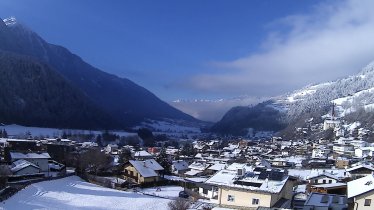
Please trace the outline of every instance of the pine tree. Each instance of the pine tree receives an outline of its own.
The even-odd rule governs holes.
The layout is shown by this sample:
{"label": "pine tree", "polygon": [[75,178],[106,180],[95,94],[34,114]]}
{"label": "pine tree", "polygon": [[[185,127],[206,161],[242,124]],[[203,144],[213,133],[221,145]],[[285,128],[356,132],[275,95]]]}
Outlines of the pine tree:
{"label": "pine tree", "polygon": [[171,162],[168,157],[166,153],[166,149],[163,147],[160,152],[156,159],[156,160],[164,169],[164,174],[170,174],[171,172]]}

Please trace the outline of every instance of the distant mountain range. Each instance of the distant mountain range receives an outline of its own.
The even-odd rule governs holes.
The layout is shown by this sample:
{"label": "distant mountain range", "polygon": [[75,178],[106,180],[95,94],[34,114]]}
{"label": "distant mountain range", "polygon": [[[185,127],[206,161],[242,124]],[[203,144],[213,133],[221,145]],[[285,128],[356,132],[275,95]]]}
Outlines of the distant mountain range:
{"label": "distant mountain range", "polygon": [[87,63],[64,47],[48,43],[27,27],[19,23],[12,17],[0,22],[0,38],[1,62],[4,66],[1,72],[9,77],[1,77],[0,89],[7,91],[0,91],[0,98],[4,107],[0,116],[1,121],[7,123],[23,123],[34,126],[54,126],[76,128],[120,128],[131,127],[149,119],[154,120],[171,119],[198,122],[195,118],[180,111],[161,100],[149,91],[127,79],[118,77],[96,68]]}
{"label": "distant mountain range", "polygon": [[248,107],[235,107],[226,113],[223,118],[212,127],[212,131],[223,134],[240,135],[246,135],[250,127],[259,131],[280,131],[286,129],[293,129],[302,124],[307,120],[313,118],[315,122],[322,121],[322,117],[330,112],[333,104],[336,106],[337,115],[348,121],[360,120],[365,127],[372,127],[374,122],[374,61],[361,70],[358,74],[334,81],[315,85],[311,85],[296,91],[276,97],[254,106]]}
{"label": "distant mountain range", "polygon": [[170,103],[171,105],[191,115],[196,118],[206,121],[211,122],[216,122],[222,119],[223,115],[234,106],[244,106],[255,105],[265,100],[265,98],[263,97],[239,96],[241,97],[230,98],[226,98],[210,100],[205,99],[183,100],[176,100]]}

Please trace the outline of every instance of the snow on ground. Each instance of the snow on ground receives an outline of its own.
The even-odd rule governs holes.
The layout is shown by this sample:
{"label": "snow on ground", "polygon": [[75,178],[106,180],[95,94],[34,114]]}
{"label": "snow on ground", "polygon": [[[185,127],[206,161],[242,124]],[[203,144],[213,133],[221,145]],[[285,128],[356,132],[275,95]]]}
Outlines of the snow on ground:
{"label": "snow on ground", "polygon": [[157,132],[177,133],[190,133],[197,134],[201,133],[200,128],[195,126],[186,125],[178,124],[178,122],[176,121],[167,122],[169,121],[162,121],[150,120],[147,122],[143,122],[140,126],[136,126],[135,129],[138,129],[142,127],[146,127],[151,129]]}
{"label": "snow on ground", "polygon": [[294,92],[287,97],[288,102],[292,103],[299,100],[303,100],[305,96],[313,94],[319,89],[323,87],[325,87],[330,85],[333,83],[328,82],[327,83],[317,84],[319,85],[308,86],[300,90]]}
{"label": "snow on ground", "polygon": [[61,179],[36,183],[29,186],[16,194],[4,202],[0,204],[0,209],[8,210],[19,209],[25,210],[32,209],[51,209],[49,210],[65,209],[76,210],[74,209],[95,210],[127,209],[136,210],[143,210],[147,209],[161,210],[168,209],[168,203],[172,200],[143,195],[136,193],[120,191],[103,187],[86,182],[76,176],[72,176]]}
{"label": "snow on ground", "polygon": [[141,192],[152,195],[154,195],[169,198],[176,198],[179,196],[179,192],[182,191],[183,191],[183,187],[177,186],[163,186],[159,187],[147,188],[141,190]]}
{"label": "snow on ground", "polygon": [[[11,136],[22,136],[29,132],[33,136],[41,136],[58,137],[62,135],[65,130],[66,133],[79,134],[91,134],[91,133],[96,135],[102,133],[102,131],[81,130],[73,129],[64,129],[50,128],[34,127],[30,127],[19,125],[13,124],[11,125],[1,125],[0,128],[1,130],[5,129],[6,130],[8,135]],[[138,135],[135,133],[130,133],[122,131],[112,131],[112,134],[113,133],[120,136],[127,136]]]}
{"label": "snow on ground", "polygon": [[338,98],[332,101],[332,103],[336,104],[336,108],[339,115],[341,117],[353,112],[356,111],[358,105],[363,107],[364,109],[368,111],[372,111],[374,109],[372,109],[374,105],[371,100],[366,100],[367,96],[371,96],[374,92],[374,88],[370,88],[365,90],[359,91],[357,92],[352,95],[340,98]]}

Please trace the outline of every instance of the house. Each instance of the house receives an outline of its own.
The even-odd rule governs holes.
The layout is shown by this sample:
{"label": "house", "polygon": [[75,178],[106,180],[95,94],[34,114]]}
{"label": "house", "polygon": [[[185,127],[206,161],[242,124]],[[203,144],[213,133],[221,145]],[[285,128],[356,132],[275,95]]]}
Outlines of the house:
{"label": "house", "polygon": [[323,126],[323,130],[334,129],[340,127],[341,123],[341,121],[340,120],[332,119],[326,119],[324,122]]}
{"label": "house", "polygon": [[146,151],[142,150],[143,151],[136,151],[132,153],[132,157],[137,160],[143,160],[152,159],[154,158],[151,154]]}
{"label": "house", "polygon": [[105,148],[105,150],[104,148],[106,154],[110,154],[117,153],[119,148],[117,144],[108,144]]}
{"label": "house", "polygon": [[41,171],[40,167],[26,160],[22,159],[21,159],[13,162],[11,166],[11,171],[13,174],[14,175],[27,175],[40,173]]}
{"label": "house", "polygon": [[374,168],[372,166],[368,165],[357,165],[357,166],[347,169],[347,173],[348,171],[351,175],[352,179],[357,179],[363,177],[364,177],[373,173],[374,172]]}
{"label": "house", "polygon": [[188,167],[190,170],[185,173],[185,175],[191,177],[203,175],[207,174],[208,170],[207,172],[208,167],[210,167],[210,164],[198,162],[193,162],[193,163],[188,166]]}
{"label": "house", "polygon": [[364,158],[369,156],[373,157],[374,147],[358,147],[360,148],[356,148],[355,151],[355,156],[360,158]]}
{"label": "house", "polygon": [[32,163],[39,167],[41,172],[48,172],[49,168],[48,162],[51,158],[49,154],[46,152],[41,152],[37,153],[33,152],[24,153],[18,152],[10,152],[11,162],[13,162],[19,160],[27,160],[27,161]]}
{"label": "house", "polygon": [[333,147],[333,152],[334,152],[341,155],[353,155],[355,153],[354,146],[350,144],[334,144]]}
{"label": "house", "polygon": [[335,163],[335,167],[340,169],[344,169],[348,167],[350,164],[350,160],[351,159],[343,158],[340,157],[336,159]]}
{"label": "house", "polygon": [[374,209],[374,177],[373,175],[369,175],[364,177],[348,182],[347,196],[349,200],[350,200],[352,204],[349,209],[353,209],[364,210]]}
{"label": "house", "polygon": [[153,159],[148,159],[143,161],[135,160],[129,160],[129,162],[125,164],[124,169],[124,176],[126,180],[139,184],[142,184],[156,182],[160,180],[160,174],[164,169],[162,166]]}
{"label": "house", "polygon": [[231,170],[236,167],[229,167],[226,169],[220,171],[207,180],[205,183],[216,187],[218,191],[218,205],[226,207],[252,208],[263,207],[274,207],[276,203],[285,199],[292,199],[293,180],[287,175],[286,171],[277,169],[255,168],[249,167],[242,165],[242,168],[237,168],[237,170]]}
{"label": "house", "polygon": [[324,173],[313,176],[308,178],[309,183],[312,184],[316,185],[317,184],[327,184],[336,183],[340,182],[340,179],[336,176],[333,174],[328,172],[324,172]]}
{"label": "house", "polygon": [[217,172],[226,168],[227,168],[228,165],[225,163],[213,163],[215,164],[211,165],[208,169],[211,174],[213,174]]}
{"label": "house", "polygon": [[318,193],[314,192],[310,194],[305,203],[304,206],[303,210],[347,210],[348,205],[347,202],[347,197],[344,195],[327,194],[323,193]]}
{"label": "house", "polygon": [[183,174],[189,170],[188,165],[188,163],[186,161],[182,160],[177,160],[172,162],[172,173],[178,175],[179,175]]}
{"label": "house", "polygon": [[209,146],[209,149],[214,150],[218,149],[218,148],[220,144],[220,142],[216,140],[212,140],[206,144]]}

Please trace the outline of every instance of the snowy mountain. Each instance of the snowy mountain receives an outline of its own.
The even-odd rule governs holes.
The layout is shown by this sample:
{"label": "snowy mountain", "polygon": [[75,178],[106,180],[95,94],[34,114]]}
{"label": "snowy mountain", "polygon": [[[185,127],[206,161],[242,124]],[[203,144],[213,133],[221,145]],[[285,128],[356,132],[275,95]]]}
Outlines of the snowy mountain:
{"label": "snowy mountain", "polygon": [[[212,127],[213,131],[228,134],[236,134],[246,135],[248,128],[253,128],[259,130],[265,130],[278,131],[289,126],[295,127],[298,124],[303,122],[307,119],[312,118],[322,120],[321,116],[326,115],[331,109],[332,103],[336,104],[338,113],[342,117],[349,119],[352,114],[356,114],[355,118],[358,118],[357,113],[369,113],[371,116],[374,106],[374,62],[366,66],[356,75],[349,76],[335,81],[308,86],[299,90],[273,98],[265,102],[253,107],[236,107],[231,110],[224,116],[222,120],[217,123]],[[237,125],[237,128],[233,129],[232,124]],[[372,123],[368,121],[365,123]]]}
{"label": "snowy mountain", "polygon": [[184,100],[182,99],[176,100],[170,103],[173,106],[191,115],[196,118],[204,121],[215,122],[219,121],[227,111],[231,108],[235,106],[242,106],[255,105],[267,99],[268,98],[259,97],[243,96],[231,98],[213,99],[204,99]]}
{"label": "snowy mountain", "polygon": [[[70,84],[78,89],[101,110],[106,113],[117,123],[116,128],[133,126],[147,119],[154,119],[156,120],[166,118],[195,122],[199,121],[180,111],[161,100],[151,92],[129,80],[125,78],[121,78],[103,71],[92,66],[84,61],[78,56],[72,53],[66,48],[48,43],[37,34],[25,26],[17,22],[15,18],[9,18],[0,22],[0,50],[11,52],[17,54],[31,57],[39,62],[46,64],[63,76]],[[95,116],[95,111],[90,114]]]}

